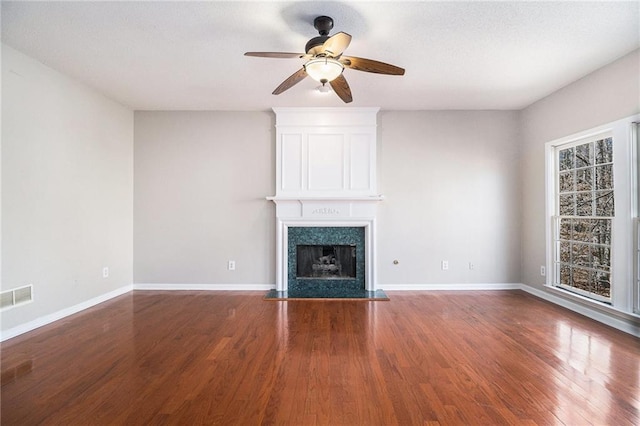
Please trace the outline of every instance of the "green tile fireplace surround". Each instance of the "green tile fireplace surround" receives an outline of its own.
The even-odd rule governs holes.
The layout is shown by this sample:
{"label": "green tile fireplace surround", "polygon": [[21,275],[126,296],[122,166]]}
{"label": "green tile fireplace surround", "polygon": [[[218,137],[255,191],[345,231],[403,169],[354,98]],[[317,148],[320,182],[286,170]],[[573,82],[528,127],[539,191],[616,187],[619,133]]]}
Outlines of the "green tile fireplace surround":
{"label": "green tile fireplace surround", "polygon": [[[361,291],[365,289],[365,257],[364,250],[365,244],[364,227],[289,227],[288,232],[288,292],[292,294],[303,292],[309,292],[328,293]],[[317,246],[327,246],[340,245],[355,246],[355,278],[334,279],[328,278],[299,278],[297,272],[298,265],[297,252],[297,247],[302,245]]]}

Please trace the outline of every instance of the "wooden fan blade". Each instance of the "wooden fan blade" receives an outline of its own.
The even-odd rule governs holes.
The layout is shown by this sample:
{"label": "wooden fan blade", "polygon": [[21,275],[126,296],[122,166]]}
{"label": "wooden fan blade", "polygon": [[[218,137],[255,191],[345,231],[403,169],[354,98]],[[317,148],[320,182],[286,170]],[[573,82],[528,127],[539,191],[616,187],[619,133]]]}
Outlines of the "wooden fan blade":
{"label": "wooden fan blade", "polygon": [[307,74],[303,67],[297,71],[280,84],[271,94],[277,95],[285,91],[301,81],[307,76]]}
{"label": "wooden fan blade", "polygon": [[350,88],[343,74],[342,74],[330,82],[331,86],[337,95],[346,103],[352,102],[352,96]]}
{"label": "wooden fan blade", "polygon": [[404,69],[393,65],[369,59],[355,57],[341,56],[340,61],[346,67],[356,70],[367,72],[391,75],[404,75],[405,71]]}
{"label": "wooden fan blade", "polygon": [[247,52],[243,55],[248,56],[256,57],[277,58],[301,58],[307,55],[299,53],[281,52]]}
{"label": "wooden fan blade", "polygon": [[319,53],[323,53],[328,55],[332,57],[339,57],[348,46],[350,43],[352,36],[344,32],[340,32],[331,37],[325,41],[321,48]]}

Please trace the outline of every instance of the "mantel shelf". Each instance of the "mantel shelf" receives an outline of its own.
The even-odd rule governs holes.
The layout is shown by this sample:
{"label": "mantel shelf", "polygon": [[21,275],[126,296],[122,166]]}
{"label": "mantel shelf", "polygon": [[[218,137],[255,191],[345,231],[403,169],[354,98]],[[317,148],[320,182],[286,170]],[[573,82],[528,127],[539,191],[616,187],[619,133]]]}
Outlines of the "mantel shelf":
{"label": "mantel shelf", "polygon": [[270,196],[266,197],[267,200],[275,202],[282,201],[318,201],[322,202],[333,201],[338,201],[342,202],[347,201],[382,201],[385,197],[382,195],[377,195],[373,196],[337,196],[333,197],[311,196],[290,197],[284,196]]}

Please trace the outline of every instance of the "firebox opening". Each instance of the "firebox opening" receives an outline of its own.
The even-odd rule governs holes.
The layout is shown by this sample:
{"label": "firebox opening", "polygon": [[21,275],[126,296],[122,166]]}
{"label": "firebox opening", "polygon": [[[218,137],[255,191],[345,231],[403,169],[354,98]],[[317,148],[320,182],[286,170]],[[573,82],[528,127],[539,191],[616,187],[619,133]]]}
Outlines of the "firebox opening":
{"label": "firebox opening", "polygon": [[296,274],[298,279],[352,279],[356,278],[356,245],[296,245],[297,265],[297,269]]}

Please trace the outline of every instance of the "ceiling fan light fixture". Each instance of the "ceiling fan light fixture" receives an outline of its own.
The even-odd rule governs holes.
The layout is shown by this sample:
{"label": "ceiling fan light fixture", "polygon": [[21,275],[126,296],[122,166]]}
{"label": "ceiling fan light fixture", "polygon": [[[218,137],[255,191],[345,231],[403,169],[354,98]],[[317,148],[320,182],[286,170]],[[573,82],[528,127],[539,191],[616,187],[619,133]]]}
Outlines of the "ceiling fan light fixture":
{"label": "ceiling fan light fixture", "polygon": [[344,66],[338,61],[334,59],[326,57],[322,57],[320,58],[315,58],[308,61],[304,66],[306,73],[313,79],[323,84],[325,84],[335,79],[340,76],[344,68]]}
{"label": "ceiling fan light fixture", "polygon": [[343,102],[348,103],[353,101],[351,90],[347,81],[343,75],[344,68],[371,73],[394,75],[404,75],[405,69],[379,61],[363,58],[343,56],[344,52],[351,42],[352,36],[343,31],[329,37],[329,33],[333,26],[332,18],[325,16],[319,16],[314,21],[314,27],[318,30],[320,35],[309,40],[305,47],[305,53],[275,52],[246,52],[244,56],[252,56],[270,58],[304,58],[307,62],[278,86],[271,94],[278,95],[289,89],[303,80],[308,76],[322,85],[316,90],[320,93],[326,93],[333,91]]}

